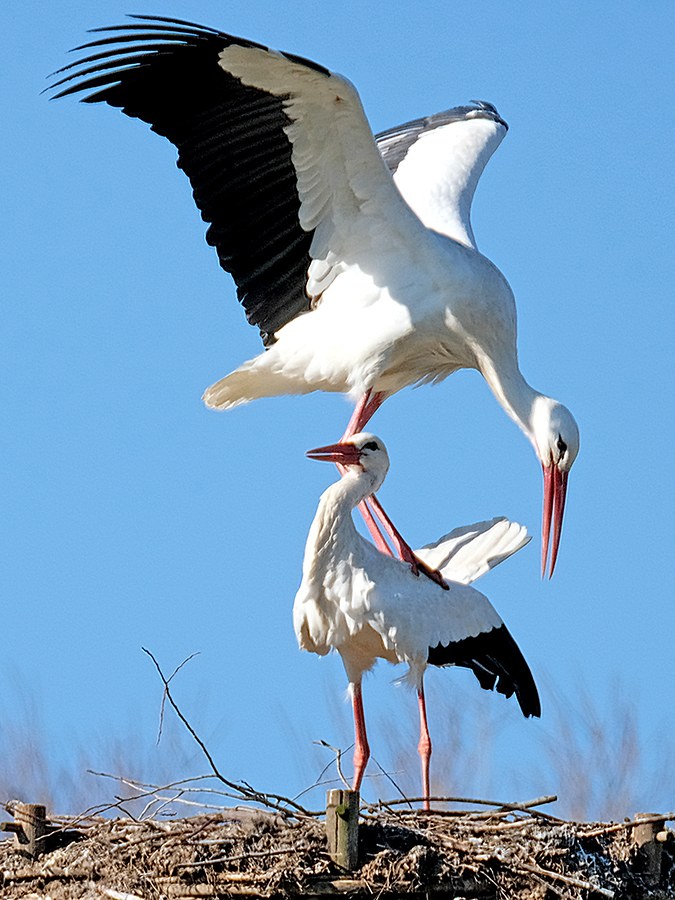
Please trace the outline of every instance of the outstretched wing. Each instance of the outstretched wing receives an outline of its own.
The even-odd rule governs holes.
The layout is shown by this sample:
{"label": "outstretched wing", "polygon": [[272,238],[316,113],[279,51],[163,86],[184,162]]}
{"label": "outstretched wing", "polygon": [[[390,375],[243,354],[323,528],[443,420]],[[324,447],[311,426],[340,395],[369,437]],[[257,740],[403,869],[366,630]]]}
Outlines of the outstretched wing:
{"label": "outstretched wing", "polygon": [[491,103],[480,101],[409,122],[376,135],[378,149],[393,174],[396,184],[407,203],[426,226],[476,249],[470,218],[471,205],[476,186],[486,164],[505,136],[508,126]]}
{"label": "outstretched wing", "polygon": [[423,228],[399,194],[379,154],[356,91],[348,81],[311,61],[271,50],[253,42],[174,18],[138,17],[143,23],[100,29],[106,36],[76,49],[95,52],[61,70],[57,97],[86,91],[85,102],[105,102],[147,122],[178,148],[178,164],[190,178],[197,205],[209,226],[206,240],[216,248],[222,267],[232,274],[249,321],[259,327],[265,344],[274,342],[274,332],[312,306],[307,290],[309,264],[315,259],[315,294],[323,270],[330,271],[338,262],[358,264],[367,272],[379,255],[405,252],[399,237],[402,228]]}
{"label": "outstretched wing", "polygon": [[414,552],[431,567],[440,570],[447,580],[469,585],[531,541],[526,528],[503,517],[497,517],[492,520],[458,528],[434,542]]}

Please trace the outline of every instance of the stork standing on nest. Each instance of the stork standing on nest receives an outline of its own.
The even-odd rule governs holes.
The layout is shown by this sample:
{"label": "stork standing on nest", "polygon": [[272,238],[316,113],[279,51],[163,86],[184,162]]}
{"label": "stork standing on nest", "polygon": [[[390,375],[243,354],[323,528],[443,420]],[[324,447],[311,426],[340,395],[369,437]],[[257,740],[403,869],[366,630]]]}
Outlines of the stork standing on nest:
{"label": "stork standing on nest", "polygon": [[98,30],[108,35],[77,49],[103,48],[61,70],[60,96],[84,91],[86,102],[105,102],[147,122],[178,147],[178,164],[190,178],[196,203],[209,226],[207,239],[234,280],[249,321],[259,327],[267,350],[209,388],[203,396],[207,406],[224,410],[261,397],[322,391],[345,392],[358,402],[344,438],[361,431],[384,399],[410,385],[441,381],[461,367],[478,369],[501,405],[529,439],[544,470],[544,507],[542,531],[542,576],[546,569],[550,541],[549,575],[553,572],[559,547],[568,475],[579,448],[576,420],[563,405],[531,388],[519,370],[516,346],[516,310],[512,291],[500,271],[478,251],[470,222],[471,201],[481,172],[508,129],[491,103],[475,103],[402,125],[373,138],[355,87],[317,63],[181,20],[146,15],[137,23]]}
{"label": "stork standing on nest", "polygon": [[529,541],[524,528],[502,519],[459,530],[416,553],[440,569],[446,581],[447,591],[426,579],[415,578],[406,564],[382,553],[356,531],[350,511],[381,487],[390,463],[382,440],[364,432],[337,444],[309,451],[309,458],[335,462],[344,468],[344,476],[323,493],[311,527],[304,556],[303,579],[294,602],[294,626],[300,648],[322,655],[336,649],[341,656],[349,682],[355,722],[354,791],[360,787],[369,755],[362,699],[362,677],[380,657],[392,663],[408,663],[405,680],[417,690],[420,722],[419,750],[425,808],[429,808],[429,773],[431,750],[422,677],[428,665],[470,667],[485,690],[495,689],[508,697],[515,693],[524,716],[540,716],[540,701],[531,672],[518,647],[488,599],[468,584]]}

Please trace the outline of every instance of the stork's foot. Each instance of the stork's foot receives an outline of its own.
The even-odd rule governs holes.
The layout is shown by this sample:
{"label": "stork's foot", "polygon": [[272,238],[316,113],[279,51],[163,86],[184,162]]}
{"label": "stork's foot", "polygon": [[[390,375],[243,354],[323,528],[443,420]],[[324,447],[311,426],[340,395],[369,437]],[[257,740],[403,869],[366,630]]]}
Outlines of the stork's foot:
{"label": "stork's foot", "polygon": [[[432,569],[414,554],[410,547],[397,530],[382,507],[375,495],[371,495],[365,499],[364,503],[368,506],[381,522],[392,541],[401,560],[409,564],[414,575],[422,574],[429,578],[445,590],[449,589],[447,584],[438,570]],[[389,550],[372,518],[364,517],[378,548],[383,549],[377,539],[385,544],[385,550]]]}
{"label": "stork's foot", "polygon": [[411,558],[404,560],[410,563],[413,574],[417,576],[421,574],[433,581],[446,591],[450,589],[439,570],[432,569],[411,551]]}

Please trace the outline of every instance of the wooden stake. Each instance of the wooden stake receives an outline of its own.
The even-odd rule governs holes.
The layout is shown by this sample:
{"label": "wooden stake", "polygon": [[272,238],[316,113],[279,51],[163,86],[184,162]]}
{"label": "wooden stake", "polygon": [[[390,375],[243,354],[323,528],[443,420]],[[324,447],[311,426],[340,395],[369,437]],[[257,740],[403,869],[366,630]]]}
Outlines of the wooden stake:
{"label": "wooden stake", "polygon": [[329,854],[334,862],[343,869],[350,871],[358,867],[358,828],[359,806],[359,792],[347,790],[332,790],[327,792],[326,823],[326,828]]}
{"label": "wooden stake", "polygon": [[652,885],[656,885],[661,881],[662,863],[662,842],[661,835],[665,828],[665,819],[659,819],[653,814],[640,813],[634,816],[635,825],[633,827],[633,840],[638,849],[638,856],[645,879]]}
{"label": "wooden stake", "polygon": [[13,812],[16,824],[21,826],[24,836],[16,834],[15,838],[17,851],[32,859],[37,859],[44,851],[44,837],[47,831],[46,818],[46,809],[44,805],[40,805],[16,803]]}

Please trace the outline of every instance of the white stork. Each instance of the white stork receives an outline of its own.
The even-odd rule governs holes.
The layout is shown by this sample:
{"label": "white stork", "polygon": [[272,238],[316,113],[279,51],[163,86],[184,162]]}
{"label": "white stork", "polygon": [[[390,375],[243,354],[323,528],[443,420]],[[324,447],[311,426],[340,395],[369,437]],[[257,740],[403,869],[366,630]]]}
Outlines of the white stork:
{"label": "white stork", "polygon": [[429,580],[414,578],[408,565],[380,552],[356,531],[350,511],[381,487],[390,463],[381,439],[363,432],[337,444],[308,451],[309,458],[337,462],[346,473],[323,493],[308,536],[303,567],[303,579],[294,602],[294,626],[300,648],[322,655],[337,649],[345,666],[354,711],[355,738],[353,790],[359,789],[369,756],[361,690],[362,674],[372,668],[378,657],[393,663],[407,663],[409,668],[404,678],[418,693],[423,796],[428,809],[431,744],[427,724],[423,679],[427,665],[444,666],[457,665],[472,669],[484,689],[495,689],[509,697],[515,692],[524,716],[540,716],[539,697],[530,670],[515,642],[487,597],[467,585],[528,542],[525,529],[502,518],[457,530],[416,553],[432,565],[440,567],[448,588],[446,592]]}
{"label": "white stork", "polygon": [[566,407],[530,387],[519,370],[516,346],[516,307],[510,287],[498,269],[477,250],[470,222],[470,204],[481,172],[508,129],[491,103],[475,103],[412,122],[373,138],[356,90],[347,80],[313,62],[181,20],[145,15],[140,23],[100,29],[108,35],[76,49],[104,48],[62,69],[58,96],[86,91],[85,102],[105,102],[147,122],[178,148],[178,165],[186,172],[222,267],[232,274],[249,322],[259,327],[266,350],[205,391],[207,406],[225,410],[260,397],[317,391],[345,392],[358,402],[344,437],[360,432],[383,400],[408,385],[441,381],[459,368],[475,368],[482,373],[500,404],[531,441],[544,472],[542,576],[551,544],[549,576],[553,573],[559,545],[568,475],[580,446],[577,425]]}

